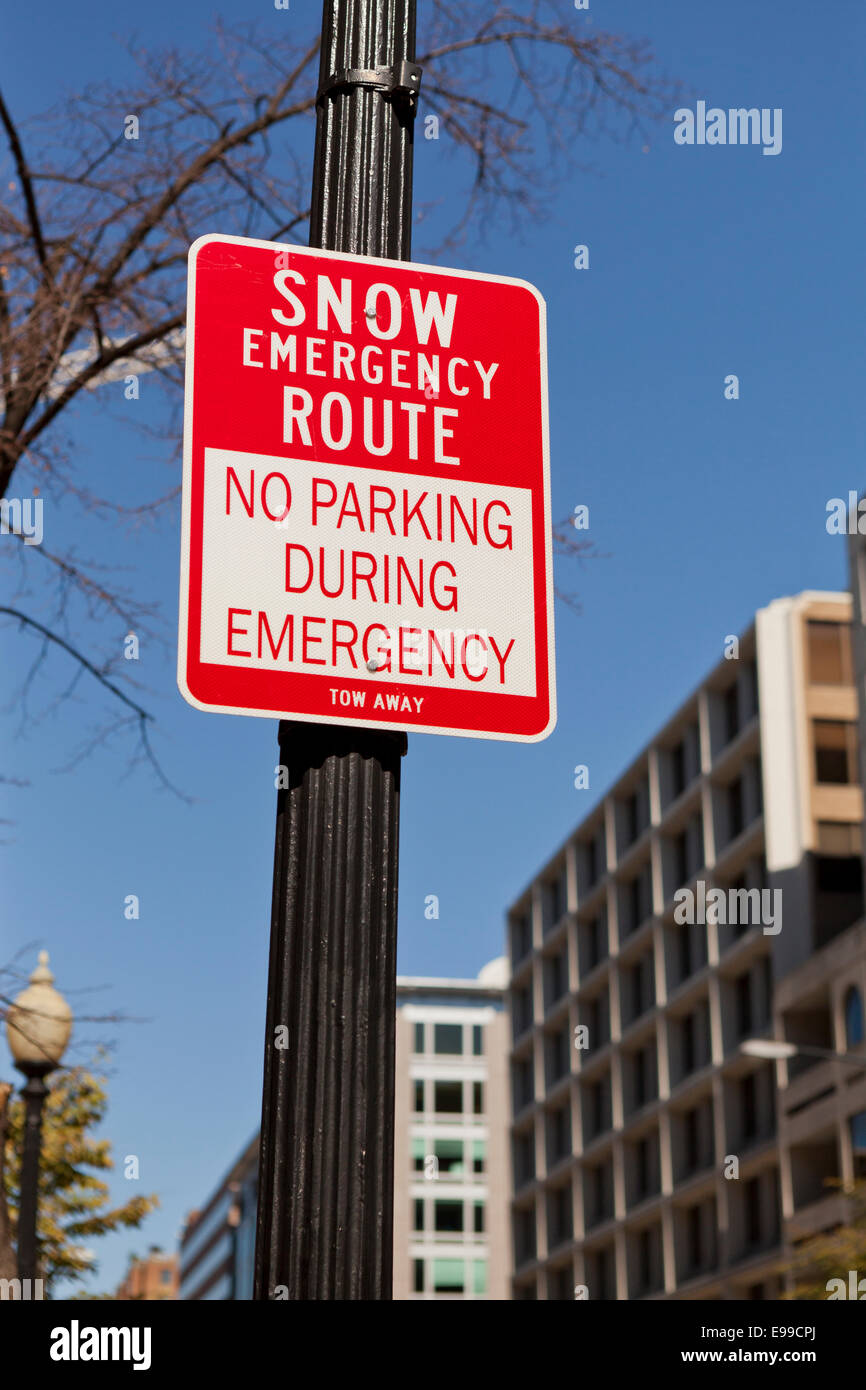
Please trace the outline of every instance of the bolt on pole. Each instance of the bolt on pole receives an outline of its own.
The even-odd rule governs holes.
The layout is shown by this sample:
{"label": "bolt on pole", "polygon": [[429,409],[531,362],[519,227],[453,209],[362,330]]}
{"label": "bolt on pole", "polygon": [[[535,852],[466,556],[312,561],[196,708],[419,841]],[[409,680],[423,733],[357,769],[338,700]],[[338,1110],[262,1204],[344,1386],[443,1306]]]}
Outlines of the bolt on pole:
{"label": "bolt on pole", "polygon": [[[284,721],[279,726],[280,762],[288,768],[288,786],[278,793],[260,1155],[254,1299],[391,1299],[392,1281],[397,893],[400,772],[406,734]],[[414,103],[421,74],[415,66],[415,0],[325,0],[311,213],[310,246],[395,260],[410,258]]]}

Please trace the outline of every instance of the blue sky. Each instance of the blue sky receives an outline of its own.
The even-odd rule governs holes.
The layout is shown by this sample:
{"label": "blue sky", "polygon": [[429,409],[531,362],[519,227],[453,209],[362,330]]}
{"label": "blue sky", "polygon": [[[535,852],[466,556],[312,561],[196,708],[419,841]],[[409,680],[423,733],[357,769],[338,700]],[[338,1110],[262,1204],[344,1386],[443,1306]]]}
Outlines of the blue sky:
{"label": "blue sky", "polygon": [[[495,223],[467,243],[455,265],[530,279],[548,300],[553,504],[559,518],[588,503],[592,538],[606,557],[558,573],[561,586],[579,591],[582,616],[556,605],[558,727],[546,743],[528,746],[415,735],[403,768],[399,970],[411,974],[471,975],[503,949],[503,910],[719,656],[725,635],[745,628],[755,609],[781,594],[846,584],[844,542],[824,530],[826,500],[862,486],[863,114],[859,75],[866,16],[857,0],[843,0],[820,13],[804,0],[733,1],[721,8],[677,0],[655,5],[590,2],[595,26],[650,40],[662,69],[685,84],[684,103],[783,108],[783,150],[774,158],[753,147],[678,147],[673,140],[673,111],[642,140],[588,144],[579,159],[591,168],[561,180],[548,217],[520,240]],[[158,1191],[162,1205],[141,1232],[103,1240],[94,1288],[108,1290],[120,1279],[129,1249],[173,1242],[185,1213],[204,1198],[258,1125],[275,803],[276,724],[196,712],[176,692],[172,656],[143,648],[139,674],[159,722],[157,749],[172,779],[196,798],[190,806],[160,791],[145,768],[128,773],[125,745],[98,751],[69,774],[57,772],[107,705],[91,687],[23,734],[11,698],[34,649],[4,628],[0,726],[5,770],[31,784],[6,796],[3,814],[14,819],[3,853],[2,961],[31,941],[49,948],[58,983],[81,1013],[122,1009],[140,1021],[117,1026],[107,1133],[118,1157],[139,1155],[142,1191]],[[17,7],[7,18],[0,72],[8,106],[22,119],[88,80],[124,82],[130,65],[112,35],[134,32],[142,44],[199,45],[215,11],[198,0],[181,7],[157,0],[127,16],[105,0],[68,7]],[[145,496],[175,484],[178,469],[158,441],[147,441],[94,399],[69,422],[74,454],[89,477],[146,476]],[[179,516],[174,509],[154,531],[98,543],[131,567],[127,582],[163,604],[170,637],[176,614]],[[446,137],[416,144],[417,197],[449,196],[449,152]],[[578,761],[590,767],[590,791],[574,791],[572,770]],[[250,6],[233,0],[218,11],[230,20],[251,17]],[[122,902],[132,892],[142,901],[139,921],[125,921]],[[439,920],[424,919],[424,899],[433,892],[441,899]],[[577,243],[590,246],[590,269],[572,268]],[[723,399],[727,374],[740,377],[740,400]],[[46,671],[43,698],[55,692],[59,664]],[[112,1187],[119,1200],[133,1187],[118,1174]],[[263,25],[287,20],[260,4]],[[12,1070],[0,1045],[0,1076]]]}

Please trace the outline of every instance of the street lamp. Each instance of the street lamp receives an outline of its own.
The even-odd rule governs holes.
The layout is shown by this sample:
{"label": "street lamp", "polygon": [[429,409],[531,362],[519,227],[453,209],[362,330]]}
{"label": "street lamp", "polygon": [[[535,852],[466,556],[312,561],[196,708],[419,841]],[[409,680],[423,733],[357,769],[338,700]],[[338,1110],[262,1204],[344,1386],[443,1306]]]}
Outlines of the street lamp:
{"label": "street lamp", "polygon": [[20,993],[8,1010],[6,1023],[8,1044],[16,1067],[28,1079],[21,1092],[25,1098],[26,1112],[22,1155],[18,1231],[18,1280],[35,1280],[37,1273],[37,1202],[43,1102],[48,1091],[44,1078],[59,1066],[71,1033],[72,1013],[68,1004],[53,986],[54,977],[48,966],[48,953],[42,950],[28,987]]}
{"label": "street lamp", "polygon": [[789,1060],[799,1055],[813,1056],[827,1060],[836,1060],[850,1063],[856,1066],[866,1067],[866,1055],[841,1053],[829,1049],[803,1044],[799,1044],[771,1039],[748,1039],[740,1044],[740,1052],[746,1055],[767,1060]]}

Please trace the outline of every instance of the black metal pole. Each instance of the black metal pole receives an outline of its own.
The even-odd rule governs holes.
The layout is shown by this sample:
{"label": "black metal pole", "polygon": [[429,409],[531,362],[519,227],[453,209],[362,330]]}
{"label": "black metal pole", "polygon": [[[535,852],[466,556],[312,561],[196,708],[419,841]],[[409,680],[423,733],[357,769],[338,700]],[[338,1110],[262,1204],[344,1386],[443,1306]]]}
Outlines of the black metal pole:
{"label": "black metal pole", "polygon": [[25,1073],[27,1081],[21,1092],[25,1100],[25,1119],[21,1166],[20,1195],[17,1237],[18,1276],[23,1288],[25,1280],[35,1280],[37,1276],[37,1211],[43,1106],[48,1089],[45,1083],[43,1069],[35,1072],[28,1069]]}
{"label": "black metal pole", "polygon": [[[280,762],[287,766],[289,786],[278,794],[261,1138],[254,1298],[387,1300],[392,1297],[394,1065],[399,798],[401,758],[407,749],[406,734],[283,721],[279,727]],[[395,69],[414,59],[415,0],[327,0],[324,6],[310,244],[327,249],[402,260],[410,256],[413,111],[410,101],[375,89],[375,69]]]}

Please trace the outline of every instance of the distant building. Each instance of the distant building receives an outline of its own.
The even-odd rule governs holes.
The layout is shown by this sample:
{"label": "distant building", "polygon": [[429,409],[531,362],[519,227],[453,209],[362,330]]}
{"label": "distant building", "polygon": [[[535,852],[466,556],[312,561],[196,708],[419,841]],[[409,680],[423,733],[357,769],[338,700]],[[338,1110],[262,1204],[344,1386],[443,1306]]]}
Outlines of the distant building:
{"label": "distant building", "polygon": [[[486,965],[476,980],[397,978],[394,1254],[394,1299],[508,1299],[510,1275],[508,1227],[509,1176],[507,1142],[507,1032],[504,1009],[507,968],[504,958]],[[252,1299],[256,1219],[258,1136],[248,1146],[201,1210],[190,1215],[181,1241],[181,1299]]]}
{"label": "distant building", "polygon": [[770,603],[712,671],[546,864],[509,911],[514,1294],[518,1299],[762,1298],[780,1293],[779,1261],[804,1234],[837,1224],[846,1206],[823,1183],[862,1172],[866,1129],[866,1071],[850,1063],[797,1058],[786,1064],[743,1054],[742,1041],[761,1037],[863,1053],[862,1014],[866,969],[863,917],[862,796],[858,763],[858,701],[851,656],[851,597],[846,594],[809,592]]}
{"label": "distant building", "polygon": [[505,957],[486,965],[476,980],[397,978],[394,1254],[394,1300],[469,1299],[504,1300],[510,1298],[508,1207],[510,1180],[507,1146],[507,1027],[503,1004],[508,975]]}
{"label": "distant building", "polygon": [[180,1254],[180,1298],[187,1301],[208,1300],[248,1300],[252,1299],[257,1195],[258,1141],[257,1135],[234,1164],[202,1209],[189,1214],[181,1239]]}
{"label": "distant building", "polygon": [[177,1254],[165,1252],[153,1245],[146,1256],[131,1256],[128,1270],[114,1297],[118,1301],[135,1300],[155,1301],[167,1299],[172,1301],[178,1297],[179,1277],[179,1262]]}

